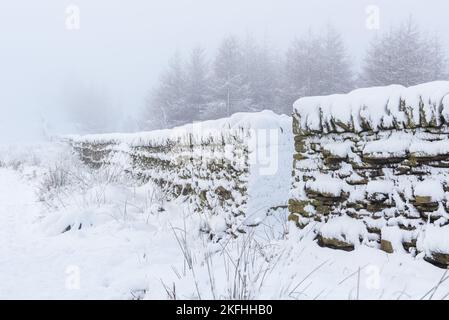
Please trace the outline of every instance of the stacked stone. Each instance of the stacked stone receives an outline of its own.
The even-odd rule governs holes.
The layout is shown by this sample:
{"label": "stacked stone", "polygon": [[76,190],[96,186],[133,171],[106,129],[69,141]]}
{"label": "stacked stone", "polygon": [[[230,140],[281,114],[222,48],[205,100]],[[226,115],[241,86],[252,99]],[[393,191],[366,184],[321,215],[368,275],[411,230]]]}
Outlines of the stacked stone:
{"label": "stacked stone", "polygon": [[74,150],[79,156],[82,161],[86,164],[93,168],[99,168],[104,165],[110,157],[111,153],[114,153],[114,147],[115,143],[111,141],[105,142],[80,142],[70,141],[71,144]]}
{"label": "stacked stone", "polygon": [[242,226],[247,200],[247,183],[249,174],[248,149],[243,138],[237,135],[233,136],[223,136],[218,142],[214,140],[206,142],[195,142],[193,137],[177,142],[169,141],[164,145],[133,145],[130,152],[133,174],[144,181],[152,180],[171,198],[185,197],[192,205],[193,210],[198,212],[212,215],[217,214],[226,215],[226,222],[230,233],[236,234],[243,231]]}
{"label": "stacked stone", "polygon": [[[173,137],[157,142],[139,139],[132,141],[120,141],[116,139],[106,139],[102,138],[97,141],[92,137],[72,139],[70,142],[82,161],[91,167],[96,169],[101,167],[114,165],[115,159],[119,153],[127,163],[123,167],[134,177],[143,183],[151,181],[158,185],[169,199],[182,197],[189,202],[193,210],[208,215],[224,215],[228,228],[227,232],[236,235],[243,230],[243,223],[247,198],[247,185],[249,174],[249,154],[247,141],[249,132],[242,130],[236,130],[217,137],[206,139],[199,139],[190,134],[180,137]],[[208,226],[206,222],[202,230],[208,233]]]}
{"label": "stacked stone", "polygon": [[[422,234],[423,227],[429,224],[439,227],[449,225],[449,164],[449,125],[442,115],[442,99],[433,108],[438,111],[432,115],[434,121],[426,121],[423,115],[420,122],[413,122],[410,117],[386,127],[379,126],[375,127],[366,122],[364,128],[355,129],[355,125],[340,124],[336,119],[324,120],[325,116],[320,108],[320,128],[306,128],[299,109],[295,109],[293,117],[293,129],[295,145],[295,152],[293,156],[293,179],[289,204],[290,218],[299,228],[312,227],[316,234],[320,245],[351,251],[357,245],[362,243],[382,249],[387,252],[402,251],[419,254],[417,240]],[[348,241],[345,233],[338,237],[326,237],[320,231],[321,226],[343,215],[362,222],[367,233],[362,232],[358,243]],[[449,263],[449,252],[425,252],[426,259],[435,264],[447,267]],[[423,103],[422,98],[417,106],[406,105],[411,110],[417,109],[423,114]],[[405,100],[399,100],[399,108],[406,106]]]}

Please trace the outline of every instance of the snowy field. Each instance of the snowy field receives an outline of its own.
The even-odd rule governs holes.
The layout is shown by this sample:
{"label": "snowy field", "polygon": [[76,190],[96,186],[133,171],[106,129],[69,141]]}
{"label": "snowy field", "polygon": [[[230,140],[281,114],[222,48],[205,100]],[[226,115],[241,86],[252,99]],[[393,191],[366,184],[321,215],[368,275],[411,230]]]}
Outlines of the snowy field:
{"label": "snowy field", "polygon": [[[403,253],[387,254],[377,249],[361,246],[350,252],[321,248],[312,239],[307,229],[301,231],[287,221],[287,213],[284,208],[269,213],[262,224],[236,239],[223,239],[217,243],[210,242],[205,234],[198,232],[202,217],[197,214],[191,214],[181,199],[169,203],[152,184],[138,185],[119,173],[89,170],[72,157],[66,147],[57,143],[1,149],[0,192],[0,298],[5,299],[209,299],[427,299],[447,299],[449,290],[444,271],[422,260]],[[268,186],[265,194],[257,193],[262,199],[271,193]]]}

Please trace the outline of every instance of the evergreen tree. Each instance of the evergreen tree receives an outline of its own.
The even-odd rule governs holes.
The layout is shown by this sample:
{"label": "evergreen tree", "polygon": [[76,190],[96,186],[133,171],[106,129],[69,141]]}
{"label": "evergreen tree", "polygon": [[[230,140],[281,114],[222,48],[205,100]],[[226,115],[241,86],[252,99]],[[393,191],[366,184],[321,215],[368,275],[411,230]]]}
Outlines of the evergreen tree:
{"label": "evergreen tree", "polygon": [[204,49],[200,47],[196,47],[191,51],[190,59],[187,65],[186,76],[187,83],[186,84],[186,105],[184,109],[186,117],[189,121],[200,120],[207,118],[208,109],[212,98],[211,95],[212,94],[210,85],[211,77],[208,64],[205,56]]}
{"label": "evergreen tree", "polygon": [[244,80],[248,87],[249,100],[251,104],[248,111],[258,111],[266,109],[277,109],[276,89],[279,87],[276,61],[271,49],[265,41],[261,46],[253,38],[249,37],[246,40],[244,48]]}
{"label": "evergreen tree", "polygon": [[425,82],[444,79],[446,72],[446,61],[438,39],[426,37],[420,30],[413,20],[410,17],[407,21],[372,41],[365,57],[364,65],[361,77],[361,84],[365,86],[380,86],[394,84],[400,84],[406,86],[410,86]]}
{"label": "evergreen tree", "polygon": [[228,116],[235,112],[248,110],[251,103],[249,95],[249,87],[245,79],[243,71],[244,61],[244,57],[241,46],[237,38],[233,36],[229,36],[223,40],[219,48],[214,64],[214,102],[212,105],[212,112],[213,116]]}
{"label": "evergreen tree", "polygon": [[186,94],[187,90],[186,85],[186,77],[185,72],[180,55],[177,52],[171,60],[168,68],[160,78],[159,86],[153,91],[151,93],[147,100],[146,112],[145,117],[146,121],[145,126],[148,129],[153,129],[177,126],[189,122],[190,119],[185,115],[186,99]]}
{"label": "evergreen tree", "polygon": [[310,30],[307,35],[295,40],[287,52],[283,80],[283,86],[281,95],[284,97],[283,101],[283,105],[287,110],[291,110],[291,106],[295,100],[303,96],[326,95],[336,93],[344,93],[351,89],[353,85],[352,72],[347,57],[344,45],[338,32],[329,25],[327,29],[322,36],[315,35]]}
{"label": "evergreen tree", "polygon": [[322,61],[322,67],[320,72],[322,72],[320,94],[346,93],[354,87],[353,75],[346,51],[346,49],[340,34],[329,24],[322,38],[322,53],[321,57]]}

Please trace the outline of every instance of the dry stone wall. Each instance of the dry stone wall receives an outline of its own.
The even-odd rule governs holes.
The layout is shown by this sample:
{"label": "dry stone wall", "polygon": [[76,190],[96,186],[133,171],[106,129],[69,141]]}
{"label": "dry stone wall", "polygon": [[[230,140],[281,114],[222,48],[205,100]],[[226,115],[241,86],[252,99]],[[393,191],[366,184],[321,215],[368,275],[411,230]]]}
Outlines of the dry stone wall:
{"label": "dry stone wall", "polygon": [[[184,196],[191,205],[193,211],[212,214],[217,214],[219,209],[221,217],[224,212],[229,213],[225,219],[228,232],[237,233],[241,231],[242,220],[247,200],[246,184],[249,176],[248,153],[247,145],[243,142],[246,133],[242,131],[220,137],[222,141],[194,141],[193,135],[187,133],[185,137],[177,139],[168,139],[164,143],[152,144],[150,140],[130,143],[123,143],[118,139],[95,141],[88,141],[72,140],[73,147],[84,162],[94,168],[99,168],[103,166],[122,165],[135,178],[143,182],[152,181],[162,189],[169,199],[173,199]],[[210,226],[204,225],[204,232]]]}
{"label": "dry stone wall", "polygon": [[171,129],[131,134],[114,134],[79,136],[68,137],[75,151],[85,163],[94,168],[109,166],[120,166],[134,177],[143,182],[152,181],[160,187],[169,199],[182,198],[188,203],[191,210],[201,213],[206,217],[202,230],[215,234],[223,232],[234,235],[244,232],[244,228],[248,221],[247,216],[249,197],[248,187],[251,179],[253,184],[257,184],[258,176],[254,169],[258,164],[251,161],[251,153],[260,146],[255,144],[254,135],[260,130],[275,129],[279,134],[279,141],[284,141],[286,136],[291,136],[291,117],[277,115],[269,111],[258,113],[246,113],[236,114],[229,118],[193,124]]}
{"label": "dry stone wall", "polygon": [[295,151],[293,157],[293,178],[289,204],[290,218],[299,228],[313,228],[320,245],[345,250],[351,250],[362,244],[380,248],[387,252],[403,251],[421,256],[433,263],[445,267],[449,265],[449,180],[449,82],[435,82],[409,88],[395,86],[357,90],[346,95],[304,98],[297,101],[294,106],[293,127]]}

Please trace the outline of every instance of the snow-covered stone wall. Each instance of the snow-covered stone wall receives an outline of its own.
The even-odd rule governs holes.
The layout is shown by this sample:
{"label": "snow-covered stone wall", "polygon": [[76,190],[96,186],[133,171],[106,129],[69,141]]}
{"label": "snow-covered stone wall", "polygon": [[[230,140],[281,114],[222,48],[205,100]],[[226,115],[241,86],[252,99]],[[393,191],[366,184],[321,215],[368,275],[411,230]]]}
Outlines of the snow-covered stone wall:
{"label": "snow-covered stone wall", "polygon": [[403,251],[421,255],[426,259],[438,265],[449,266],[449,81],[424,84],[408,88],[397,85],[356,90],[348,94],[301,98],[294,104],[293,129],[295,151],[293,157],[293,179],[289,203],[290,219],[300,227],[313,228],[321,245],[341,249],[350,250],[361,244],[378,247],[388,252]]}
{"label": "snow-covered stone wall", "polygon": [[[245,225],[251,225],[258,222],[262,202],[265,214],[270,207],[280,205],[278,197],[270,198],[261,191],[261,187],[266,189],[279,183],[278,163],[275,163],[275,171],[269,173],[270,163],[265,163],[257,156],[269,154],[271,149],[291,156],[291,118],[284,115],[277,115],[269,110],[256,113],[238,113],[224,119],[201,122],[170,129],[128,134],[111,134],[76,136],[68,137],[69,141],[85,163],[95,168],[106,166],[120,166],[139,180],[146,181],[150,180],[160,186],[168,198],[183,198],[192,210],[204,213],[204,231],[209,231],[215,234],[225,232],[236,235],[244,229]],[[285,191],[284,200],[288,197],[288,182],[282,183],[276,191]],[[282,180],[287,180],[291,171],[289,167],[283,174],[288,176]],[[259,139],[266,135],[267,139]]]}

